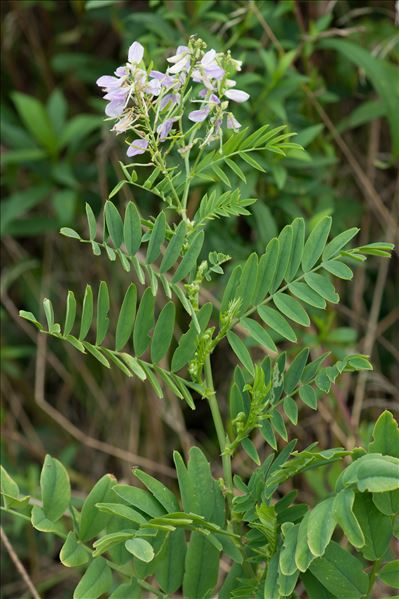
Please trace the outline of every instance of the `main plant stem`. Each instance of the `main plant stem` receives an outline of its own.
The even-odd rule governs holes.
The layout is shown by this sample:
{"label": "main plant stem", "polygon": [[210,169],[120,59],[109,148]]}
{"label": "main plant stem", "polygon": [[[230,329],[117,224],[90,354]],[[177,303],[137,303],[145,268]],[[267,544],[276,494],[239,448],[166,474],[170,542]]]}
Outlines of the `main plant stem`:
{"label": "main plant stem", "polygon": [[217,435],[219,445],[222,459],[223,470],[225,482],[228,491],[232,494],[233,486],[231,464],[231,459],[229,455],[223,454],[226,446],[226,435],[218,404],[214,387],[210,357],[208,356],[205,363],[205,376],[208,393],[208,401]]}

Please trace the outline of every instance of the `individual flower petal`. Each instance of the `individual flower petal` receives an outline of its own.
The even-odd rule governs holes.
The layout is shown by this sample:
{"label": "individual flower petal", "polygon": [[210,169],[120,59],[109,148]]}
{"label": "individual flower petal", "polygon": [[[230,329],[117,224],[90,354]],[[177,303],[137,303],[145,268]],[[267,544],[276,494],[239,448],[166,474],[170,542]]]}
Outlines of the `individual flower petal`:
{"label": "individual flower petal", "polygon": [[113,100],[106,105],[105,111],[106,115],[110,117],[116,117],[120,116],[123,112],[125,106],[125,102],[124,100],[116,99],[117,100]]}
{"label": "individual flower petal", "polygon": [[225,70],[218,65],[215,64],[205,68],[205,71],[208,76],[214,79],[219,80],[224,77],[225,71]]}
{"label": "individual flower petal", "polygon": [[235,80],[227,79],[225,82],[226,86],[229,88],[234,87],[236,86],[236,82]]}
{"label": "individual flower petal", "polygon": [[202,88],[199,92],[199,97],[203,98],[207,95],[208,91],[206,88]]}
{"label": "individual flower petal", "polygon": [[160,101],[160,110],[162,110],[168,105],[172,106],[176,104],[180,101],[180,94],[176,93],[178,94],[166,94]]}
{"label": "individual flower petal", "polygon": [[209,103],[214,104],[220,104],[220,100],[216,95],[212,93],[209,98]]}
{"label": "individual flower petal", "polygon": [[209,107],[205,107],[205,108],[198,110],[193,111],[189,113],[188,118],[193,122],[203,122],[207,117],[209,113]]}
{"label": "individual flower petal", "polygon": [[228,113],[227,118],[227,128],[236,131],[240,128],[241,128],[241,125],[232,113]]}
{"label": "individual flower petal", "polygon": [[117,132],[117,134],[124,132],[129,128],[133,121],[133,118],[131,113],[127,113],[123,118],[116,122],[112,129],[112,130]]}
{"label": "individual flower petal", "polygon": [[143,154],[147,149],[148,145],[148,140],[140,138],[133,141],[130,145],[127,151],[127,156],[131,157],[137,155]]}
{"label": "individual flower petal", "polygon": [[188,69],[190,65],[190,61],[186,56],[182,56],[184,57],[182,58],[171,67],[168,70],[169,73],[174,74],[179,73],[184,70],[188,70]]}
{"label": "individual flower petal", "polygon": [[153,95],[158,96],[161,90],[161,84],[159,80],[156,79],[150,80],[144,89],[145,92],[150,94]]}
{"label": "individual flower petal", "polygon": [[182,55],[186,55],[190,52],[188,47],[186,46],[178,46],[176,53],[174,56],[168,58],[167,61],[171,63],[175,63],[179,62],[182,58]]}
{"label": "individual flower petal", "polygon": [[128,58],[129,62],[136,64],[138,64],[142,61],[144,53],[144,49],[142,45],[138,42],[134,42],[130,47],[128,53]]}
{"label": "individual flower petal", "polygon": [[119,66],[115,71],[115,75],[118,77],[122,77],[126,75],[127,74],[127,70],[125,66]]}
{"label": "individual flower petal", "polygon": [[217,53],[213,48],[205,53],[201,60],[201,64],[206,67],[211,65],[214,63],[215,59]]}
{"label": "individual flower petal", "polygon": [[106,88],[112,88],[119,87],[122,83],[120,79],[116,77],[107,75],[104,75],[97,79],[96,83],[99,87]]}
{"label": "individual flower petal", "polygon": [[178,120],[178,117],[174,117],[172,118],[167,119],[157,127],[157,131],[159,134],[160,138],[159,138],[162,143],[167,137],[173,126],[174,122]]}
{"label": "individual flower petal", "polygon": [[250,96],[249,95],[249,94],[241,90],[229,89],[230,90],[226,90],[224,95],[231,100],[240,103],[247,101]]}
{"label": "individual flower petal", "polygon": [[118,100],[125,101],[127,96],[129,92],[129,87],[125,87],[123,88],[114,88],[109,91],[108,92],[103,98],[109,101]]}

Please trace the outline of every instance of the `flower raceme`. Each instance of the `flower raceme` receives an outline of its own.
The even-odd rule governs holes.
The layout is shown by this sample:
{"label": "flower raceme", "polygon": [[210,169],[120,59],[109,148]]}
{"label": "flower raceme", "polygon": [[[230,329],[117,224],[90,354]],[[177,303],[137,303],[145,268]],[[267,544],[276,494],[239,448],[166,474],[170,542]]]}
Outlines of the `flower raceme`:
{"label": "flower raceme", "polygon": [[176,142],[181,152],[197,143],[201,148],[216,140],[222,141],[223,127],[236,131],[242,126],[229,109],[230,102],[242,103],[249,99],[249,94],[244,91],[235,89],[236,81],[230,78],[241,69],[241,62],[233,59],[229,53],[222,53],[212,49],[206,51],[206,45],[201,39],[191,38],[187,46],[179,46],[174,55],[167,59],[169,65],[164,73],[147,67],[143,64],[144,48],[139,42],[133,42],[128,51],[128,60],[126,64],[117,68],[114,74],[101,76],[97,81],[97,85],[102,88],[106,102],[105,113],[110,119],[115,120],[112,130],[119,134],[128,132],[136,136],[128,142],[127,156],[132,157],[149,151],[151,155],[156,152],[158,143]]}

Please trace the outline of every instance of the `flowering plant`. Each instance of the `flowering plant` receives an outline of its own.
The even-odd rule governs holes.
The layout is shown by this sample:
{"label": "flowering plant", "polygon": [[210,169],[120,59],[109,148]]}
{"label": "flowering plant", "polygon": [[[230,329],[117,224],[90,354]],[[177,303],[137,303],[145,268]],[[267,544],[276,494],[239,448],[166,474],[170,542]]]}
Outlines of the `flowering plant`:
{"label": "flowering plant", "polygon": [[[304,587],[309,598],[332,597],[354,599],[371,596],[375,580],[393,581],[397,565],[391,558],[390,545],[399,508],[399,429],[390,412],[384,412],[376,422],[368,448],[321,450],[314,445],[295,452],[296,440],[288,441],[287,424],[297,425],[301,404],[315,410],[342,374],[371,369],[367,356],[352,353],[336,360],[329,354],[310,355],[310,350],[297,342],[296,328],[309,327],[316,311],[340,300],[333,281],[353,277],[352,267],[366,260],[367,255],[389,257],[392,245],[383,242],[355,247],[349,244],[359,230],[353,227],[330,240],[331,217],[321,217],[308,234],[303,218],[297,218],[270,241],[261,255],[255,253],[229,271],[222,296],[205,302],[205,288],[231,257],[219,252],[202,253],[208,221],[247,214],[254,198],[242,198],[238,184],[253,167],[262,171],[262,155],[267,150],[283,155],[295,147],[282,127],[271,129],[266,125],[253,132],[243,131],[229,108],[229,101],[244,102],[249,95],[236,89],[232,76],[242,66],[229,55],[206,50],[203,41],[192,38],[187,47],[178,47],[165,74],[143,66],[143,47],[135,41],[129,49],[128,64],[97,80],[105,92],[107,117],[115,120],[112,130],[128,135],[128,158],[148,153],[150,162],[121,164],[124,176],[106,201],[102,228],[87,203],[88,239],[69,227],[60,233],[90,245],[96,257],[103,253],[133,275],[113,330],[109,332],[112,294],[103,280],[98,287],[96,319],[92,286],[86,286],[79,327],[76,331],[77,301],[73,292],[68,292],[64,325],[57,323],[51,299],[44,299],[45,326],[30,312],[20,312],[42,332],[67,342],[83,354],[89,353],[106,368],[114,367],[146,383],[161,400],[168,391],[194,409],[201,398],[208,403],[219,446],[222,470],[216,480],[203,450],[192,446],[186,459],[173,452],[178,492],[136,467],[132,473],[141,486],[118,483],[112,475],[103,475],[80,506],[72,497],[68,472],[58,460],[47,455],[41,475],[41,500],[33,503],[20,495],[18,485],[4,470],[2,482],[3,511],[30,519],[35,529],[62,537],[61,563],[84,571],[73,599],[96,599],[106,593],[112,599],[130,599],[147,596],[170,597],[181,591],[186,599],[203,599],[217,595],[220,599],[297,597]],[[313,507],[298,502],[292,478],[310,469],[327,467],[334,462],[343,464],[332,492]],[[127,203],[123,215],[111,200],[125,184],[149,190],[166,204],[152,220],[143,218],[134,202]],[[213,384],[212,355],[220,344],[236,362],[230,381],[228,407]],[[216,181],[217,187],[202,196],[198,209],[189,210],[190,188]],[[237,474],[233,459],[240,450],[253,465],[247,477]],[[151,167],[151,174],[142,182],[135,167]],[[187,312],[187,324],[176,306]],[[161,299],[162,309],[156,307],[155,298]],[[249,349],[257,347],[256,361]],[[179,335],[177,323],[185,330]]]}

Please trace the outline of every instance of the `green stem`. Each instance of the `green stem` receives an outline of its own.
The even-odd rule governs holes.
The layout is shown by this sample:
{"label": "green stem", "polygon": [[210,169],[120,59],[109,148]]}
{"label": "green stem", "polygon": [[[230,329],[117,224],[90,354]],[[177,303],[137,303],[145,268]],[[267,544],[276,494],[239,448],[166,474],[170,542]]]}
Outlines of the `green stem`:
{"label": "green stem", "polygon": [[368,599],[372,597],[372,595],[371,595],[375,581],[377,575],[379,570],[381,560],[377,560],[373,565],[372,569],[370,573],[369,586],[366,598]]}
{"label": "green stem", "polygon": [[228,489],[232,494],[233,486],[231,464],[231,460],[230,456],[223,454],[226,446],[226,435],[224,427],[216,397],[213,381],[213,379],[210,358],[208,355],[205,364],[205,375],[207,388],[209,392],[207,397],[217,435],[219,445],[222,456],[222,461],[225,483]]}

